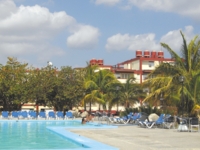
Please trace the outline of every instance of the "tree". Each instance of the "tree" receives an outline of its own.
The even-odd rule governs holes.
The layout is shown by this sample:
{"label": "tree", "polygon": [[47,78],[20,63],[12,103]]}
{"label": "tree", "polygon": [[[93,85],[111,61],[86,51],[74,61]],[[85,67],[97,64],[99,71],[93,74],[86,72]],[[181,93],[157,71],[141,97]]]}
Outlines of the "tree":
{"label": "tree", "polygon": [[[53,74],[53,70],[48,70],[50,69],[50,67],[47,71],[47,68],[40,68],[42,69],[34,68],[30,68],[29,71],[29,80],[30,86],[32,90],[32,93],[29,95],[30,101],[28,102],[35,103],[36,107],[36,111],[39,111],[38,108],[39,105],[48,106],[50,106],[48,96],[48,92],[49,94],[52,90],[53,86],[52,78],[51,74],[52,74]],[[51,71],[51,73],[50,72]]]}
{"label": "tree", "polygon": [[[178,54],[173,50],[166,44],[161,42],[161,46],[165,48],[171,55],[174,61],[174,63],[172,64],[163,62],[149,75],[149,79],[144,83],[145,85],[150,87],[151,91],[151,92],[145,99],[145,101],[159,100],[160,95],[163,94],[164,96],[165,101],[169,104],[173,104],[179,106],[179,109],[190,112],[193,106],[200,103],[200,98],[199,100],[200,92],[200,59],[199,55],[200,41],[196,35],[187,45],[187,43],[184,36],[182,32],[180,32],[183,40],[183,44],[180,51],[181,55]],[[179,80],[180,75],[184,76],[183,96],[181,99],[181,94],[182,86]],[[179,100],[182,99],[182,101]]]}
{"label": "tree", "polygon": [[123,88],[122,88],[124,95],[123,93],[124,103],[125,107],[128,108],[130,107],[130,104],[135,103],[135,96],[133,92],[135,88],[133,82],[134,84],[135,78],[133,77],[131,78],[129,78],[123,86]]}
{"label": "tree", "polygon": [[102,104],[105,109],[106,105],[106,94],[109,92],[107,91],[110,85],[116,82],[118,82],[113,73],[109,70],[99,70],[97,66],[92,66],[88,65],[86,68],[85,80],[84,81],[84,86],[86,90],[86,94],[83,100],[84,103],[89,103],[90,105],[90,113],[91,111],[91,104],[94,103],[99,103],[101,106]]}
{"label": "tree", "polygon": [[24,63],[24,64],[19,63],[16,58],[12,58],[8,57],[8,60],[5,66],[1,66],[0,71],[0,100],[3,106],[3,110],[9,110],[7,111],[15,110],[19,110],[24,103],[28,102],[28,97],[30,90],[29,92],[28,85],[28,77],[26,73],[28,64]]}
{"label": "tree", "polygon": [[60,80],[59,95],[59,102],[60,106],[64,107],[68,109],[72,109],[72,107],[76,107],[80,106],[80,102],[82,98],[84,90],[83,87],[83,79],[82,70],[74,69],[68,66],[64,67],[62,67],[60,73],[59,71],[58,77]]}
{"label": "tree", "polygon": [[37,69],[33,68],[29,70],[29,75],[30,77],[29,82],[31,86],[32,92],[29,96],[30,96],[30,102],[35,103],[36,107],[39,105],[43,105],[45,106],[52,107],[56,110],[62,111],[63,110],[68,109],[72,109],[72,107],[80,105],[80,94],[82,97],[83,85],[82,80],[80,76],[80,73],[68,66],[61,67],[61,70],[58,71],[58,69],[52,66],[47,66],[47,67],[39,69]]}
{"label": "tree", "polygon": [[107,92],[106,96],[108,108],[109,114],[111,110],[114,105],[118,106],[117,107],[117,114],[118,112],[118,107],[121,103],[122,99],[122,94],[123,96],[122,90],[121,90],[123,86],[122,83],[118,82],[115,83],[115,82],[111,84],[110,84],[107,90]]}
{"label": "tree", "polygon": [[106,98],[108,102],[108,106],[109,110],[110,111],[113,106],[116,105],[117,105],[117,113],[118,111],[118,107],[119,105],[123,105],[124,107],[128,109],[132,106],[134,106],[135,103],[138,102],[146,97],[146,93],[144,92],[142,87],[141,85],[136,83],[134,77],[129,77],[131,78],[127,79],[125,84],[118,81],[118,82],[111,83],[108,89],[108,94],[107,92]]}

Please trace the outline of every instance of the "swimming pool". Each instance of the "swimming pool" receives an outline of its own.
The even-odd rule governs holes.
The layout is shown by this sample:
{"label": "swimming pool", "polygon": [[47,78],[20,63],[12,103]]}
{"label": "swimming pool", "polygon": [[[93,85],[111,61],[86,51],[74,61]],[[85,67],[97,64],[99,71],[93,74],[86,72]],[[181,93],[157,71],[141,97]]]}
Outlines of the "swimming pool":
{"label": "swimming pool", "polygon": [[93,124],[91,124],[81,125],[80,121],[49,121],[43,120],[39,121],[33,120],[28,121],[22,120],[17,121],[15,120],[10,120],[8,121],[0,121],[0,140],[1,142],[0,149],[49,149],[47,150],[54,149],[78,150],[89,149],[97,149],[97,147],[102,146],[100,147],[104,146],[107,149],[113,150],[117,148],[115,148],[104,144],[84,137],[80,137],[79,135],[72,133],[69,131],[67,131],[67,127],[68,129],[75,128],[107,128],[110,126],[97,126]]}

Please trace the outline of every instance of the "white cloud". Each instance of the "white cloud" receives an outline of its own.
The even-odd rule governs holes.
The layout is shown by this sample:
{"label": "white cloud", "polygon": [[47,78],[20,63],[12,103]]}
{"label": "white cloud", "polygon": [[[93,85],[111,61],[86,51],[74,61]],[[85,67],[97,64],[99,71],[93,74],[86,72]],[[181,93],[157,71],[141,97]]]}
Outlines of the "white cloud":
{"label": "white cloud", "polygon": [[122,0],[96,0],[95,3],[97,5],[102,5],[100,4],[112,6],[115,5],[121,1]]}
{"label": "white cloud", "polygon": [[[35,56],[35,60],[39,60],[41,56],[45,59],[50,59],[46,57],[60,56],[65,54],[64,50],[52,45],[51,43],[58,34],[62,32],[67,32],[72,33],[67,40],[69,41],[68,43],[71,48],[83,48],[88,47],[92,48],[98,41],[98,37],[99,33],[98,29],[89,25],[83,25],[79,23],[71,16],[70,16],[63,11],[57,12],[50,12],[46,7],[42,7],[38,5],[32,6],[24,6],[22,5],[18,7],[15,5],[14,1],[10,0],[0,0],[0,42],[1,58],[6,56],[21,56],[19,57],[28,56]],[[76,44],[72,43],[76,41]]]}
{"label": "white cloud", "polygon": [[109,50],[124,50],[126,49],[131,50],[135,50],[139,49],[143,50],[147,49],[158,50],[160,46],[156,43],[155,38],[155,34],[150,33],[148,34],[135,35],[123,34],[125,35],[119,34],[113,35],[113,36],[107,39],[106,49]]}
{"label": "white cloud", "polygon": [[191,26],[186,26],[184,30],[180,29],[176,30],[170,31],[168,33],[161,37],[160,42],[168,44],[172,49],[178,52],[180,51],[178,50],[180,50],[183,43],[183,40],[181,35],[180,32],[182,30],[183,33],[187,42],[188,42],[195,36],[193,32],[193,27]]}
{"label": "white cloud", "polygon": [[155,39],[155,34],[151,33],[147,34],[135,35],[123,34],[125,35],[119,34],[117,34],[112,36],[107,39],[106,49],[110,51],[113,50],[130,50],[135,51],[139,49],[142,50],[159,50],[161,49],[160,42],[168,44],[174,51],[179,52],[183,43],[182,37],[181,36],[180,31],[182,31],[185,37],[186,41],[188,41],[188,42],[194,37],[193,28],[192,26],[187,26],[183,29],[179,29],[171,31],[170,31],[161,37],[161,39],[157,41]]}
{"label": "white cloud", "polygon": [[0,0],[0,19],[1,19],[5,18],[9,16],[13,13],[17,11],[17,9],[15,3],[11,0]]}
{"label": "white cloud", "polygon": [[76,27],[73,30],[73,34],[67,38],[67,46],[71,48],[80,49],[80,48],[89,49],[93,48],[97,45],[98,41],[98,38],[100,34],[98,29],[94,27],[87,25],[80,25]]}
{"label": "white cloud", "polygon": [[146,9],[150,10],[159,11],[170,12],[177,13],[183,16],[187,16],[193,18],[197,20],[200,20],[199,16],[200,14],[200,1],[198,0],[189,1],[187,0],[129,0],[129,4],[136,6],[142,9]]}
{"label": "white cloud", "polygon": [[15,13],[13,13],[9,16],[7,18],[1,19],[0,17],[0,28],[4,35],[16,35],[21,37],[22,36],[31,36],[29,35],[45,38],[49,37],[49,36],[59,32],[68,26],[74,24],[75,20],[73,17],[69,16],[64,12],[62,12],[50,13],[48,9],[37,5],[35,6],[29,7],[31,6],[24,7],[26,6],[20,6]]}
{"label": "white cloud", "polygon": [[108,38],[107,40],[106,49],[109,50],[120,50],[127,49],[130,44],[131,44],[130,39],[130,38],[129,34],[123,34],[125,35],[119,34],[115,34],[117,35],[113,35],[113,36]]}

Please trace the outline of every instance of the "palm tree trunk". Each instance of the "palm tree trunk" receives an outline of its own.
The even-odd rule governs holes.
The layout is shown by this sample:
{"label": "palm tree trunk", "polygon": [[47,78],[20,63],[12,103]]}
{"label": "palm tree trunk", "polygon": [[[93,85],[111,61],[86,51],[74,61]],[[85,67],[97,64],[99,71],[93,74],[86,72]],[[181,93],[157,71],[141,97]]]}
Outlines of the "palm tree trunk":
{"label": "palm tree trunk", "polygon": [[3,109],[4,111],[8,111],[8,107],[6,106],[8,106],[6,100],[3,100]]}
{"label": "palm tree trunk", "polygon": [[91,114],[91,100],[90,103],[90,107],[89,111]]}
{"label": "palm tree trunk", "polygon": [[86,111],[86,103],[84,103],[84,111]]}

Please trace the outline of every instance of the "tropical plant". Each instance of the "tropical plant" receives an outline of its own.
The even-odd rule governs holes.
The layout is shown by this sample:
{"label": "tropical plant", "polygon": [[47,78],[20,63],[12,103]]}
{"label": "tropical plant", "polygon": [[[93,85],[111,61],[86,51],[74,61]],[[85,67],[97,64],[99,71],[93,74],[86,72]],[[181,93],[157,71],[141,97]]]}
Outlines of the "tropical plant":
{"label": "tropical plant", "polygon": [[126,116],[130,114],[130,113],[134,113],[132,114],[140,112],[139,108],[125,108],[125,110],[120,113],[120,116]]}
{"label": "tropical plant", "polygon": [[125,108],[129,108],[129,107],[134,105],[136,102],[140,102],[140,100],[144,98],[145,96],[146,98],[146,94],[143,90],[140,84],[139,84],[135,82],[135,78],[133,77],[132,77],[128,79],[125,84],[121,84],[124,86],[122,86],[122,90],[123,96],[122,95],[123,102],[122,102],[125,107]]}
{"label": "tropical plant", "polygon": [[[90,112],[91,110],[91,104],[94,103],[98,103],[99,105],[103,105],[104,109],[106,106],[106,94],[108,93],[108,89],[113,83],[118,82],[113,73],[109,70],[99,70],[98,66],[92,66],[88,65],[86,68],[86,72],[85,76],[84,85],[86,92],[86,94],[84,98],[83,99],[83,103],[89,103],[90,105]],[[99,108],[100,110],[100,107]]]}
{"label": "tropical plant", "polygon": [[121,82],[120,84],[120,82],[116,80],[115,82],[111,83],[107,89],[106,99],[107,101],[108,111],[110,112],[113,106],[116,105],[117,109],[117,114],[119,110],[118,109],[119,105],[123,104],[121,103],[122,101],[123,96],[122,89],[123,86]]}
{"label": "tropical plant", "polygon": [[147,106],[143,106],[139,107],[140,112],[143,112],[149,115],[153,113],[154,113],[158,115],[160,115],[162,110],[157,108],[158,107],[153,107],[149,105]]}
{"label": "tropical plant", "polygon": [[[146,86],[150,88],[150,94],[143,100],[146,102],[157,104],[161,95],[162,95],[167,105],[175,105],[179,107],[179,114],[181,109],[186,112],[190,112],[193,106],[200,103],[200,59],[199,55],[200,41],[196,35],[187,45],[187,43],[184,36],[182,32],[180,32],[183,40],[183,44],[180,51],[181,55],[178,54],[173,50],[165,43],[161,43],[162,48],[163,47],[170,53],[174,63],[168,63],[164,62],[159,65],[155,70],[150,73],[149,78],[144,84]],[[184,80],[183,85],[179,80],[180,76],[184,76]]]}
{"label": "tropical plant", "polygon": [[135,108],[125,108],[125,110],[120,113],[120,116],[126,116],[131,113],[134,113],[132,114],[140,112],[145,113],[148,115],[152,114],[153,113],[158,114],[156,115],[160,115],[162,110],[158,109],[157,107],[153,107],[149,105],[147,106],[142,106]]}

